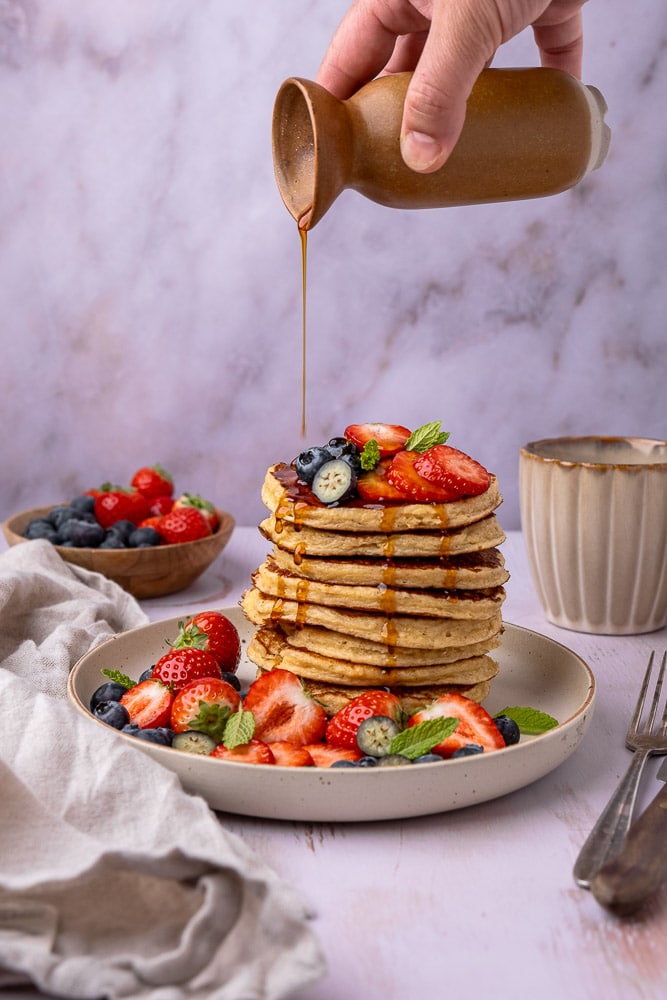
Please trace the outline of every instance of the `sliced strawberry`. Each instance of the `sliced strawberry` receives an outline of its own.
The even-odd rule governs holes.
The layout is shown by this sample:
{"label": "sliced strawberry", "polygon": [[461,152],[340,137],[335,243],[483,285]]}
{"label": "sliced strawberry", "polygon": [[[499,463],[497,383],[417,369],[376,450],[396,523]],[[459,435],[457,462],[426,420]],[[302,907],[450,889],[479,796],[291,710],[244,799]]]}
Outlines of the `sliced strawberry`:
{"label": "sliced strawberry", "polygon": [[437,503],[448,502],[456,498],[456,494],[452,491],[429,481],[420,475],[415,466],[416,461],[420,458],[420,453],[412,451],[401,451],[394,456],[386,473],[387,480],[407,499],[423,503]]}
{"label": "sliced strawberry", "polygon": [[360,759],[362,755],[360,751],[352,749],[328,745],[327,743],[317,743],[304,746],[311,758],[315,767],[329,767],[337,761],[342,760],[355,761]]}
{"label": "sliced strawberry", "polygon": [[231,621],[219,611],[204,611],[199,613],[181,625],[178,637],[173,645],[174,649],[194,647],[205,650],[215,658],[223,671],[233,673],[237,670],[241,653],[241,645],[238,631]]}
{"label": "sliced strawberry", "polygon": [[221,668],[215,657],[203,649],[195,648],[173,648],[157,661],[152,670],[152,676],[160,680],[176,693],[193,681],[205,678],[221,678]]}
{"label": "sliced strawberry", "polygon": [[211,534],[209,522],[200,511],[192,507],[181,507],[176,510],[175,506],[170,512],[162,517],[157,529],[167,543],[171,544],[191,541],[206,537]]}
{"label": "sliced strawberry", "polygon": [[253,739],[248,743],[239,745],[230,750],[221,743],[211,752],[210,756],[219,759],[250,764],[275,764],[274,756],[270,747],[265,743],[257,739]]}
{"label": "sliced strawberry", "polygon": [[466,454],[445,444],[432,447],[417,456],[414,463],[415,470],[424,478],[451,492],[455,497],[476,496],[486,491],[490,483],[490,476],[487,470],[478,462]]}
{"label": "sliced strawberry", "polygon": [[128,689],[121,697],[120,702],[128,711],[131,722],[143,729],[168,726],[170,721],[170,715],[174,697],[169,688],[157,679],[150,678]]}
{"label": "sliced strawberry", "polygon": [[269,746],[273,754],[275,763],[280,766],[295,767],[313,766],[313,759],[307,750],[302,746],[298,746],[292,743],[284,741],[272,741]]}
{"label": "sliced strawberry", "polygon": [[383,460],[372,470],[360,474],[357,480],[357,491],[360,498],[366,503],[383,503],[392,501],[405,502],[405,495],[394,487],[385,476],[392,460],[388,458]]}
{"label": "sliced strawberry", "polygon": [[400,425],[377,423],[350,424],[344,431],[344,436],[355,445],[361,451],[370,440],[376,440],[381,457],[389,456],[398,452],[403,448],[411,433],[408,429]]}
{"label": "sliced strawberry", "polygon": [[400,698],[391,692],[380,690],[373,690],[364,692],[354,698],[330,718],[326,730],[326,743],[334,747],[357,750],[357,732],[361,724],[368,718],[379,715],[387,716],[400,724],[402,717],[402,704]]}
{"label": "sliced strawberry", "polygon": [[251,685],[244,700],[244,710],[254,713],[256,737],[266,742],[285,741],[299,745],[314,743],[323,739],[327,724],[327,716],[324,708],[307,693],[298,677],[289,670],[275,668],[258,677]]}
{"label": "sliced strawberry", "polygon": [[491,715],[477,702],[455,693],[449,693],[441,696],[429,707],[418,712],[409,719],[408,726],[412,726],[429,719],[443,717],[460,719],[455,731],[441,743],[434,747],[432,752],[444,757],[451,757],[455,750],[469,744],[478,744],[486,750],[495,750],[504,748],[506,744]]}
{"label": "sliced strawberry", "polygon": [[241,702],[240,694],[227,682],[216,677],[192,681],[180,690],[173,700],[170,719],[171,728],[177,733],[190,729],[206,733],[220,743],[228,717],[239,709]]}

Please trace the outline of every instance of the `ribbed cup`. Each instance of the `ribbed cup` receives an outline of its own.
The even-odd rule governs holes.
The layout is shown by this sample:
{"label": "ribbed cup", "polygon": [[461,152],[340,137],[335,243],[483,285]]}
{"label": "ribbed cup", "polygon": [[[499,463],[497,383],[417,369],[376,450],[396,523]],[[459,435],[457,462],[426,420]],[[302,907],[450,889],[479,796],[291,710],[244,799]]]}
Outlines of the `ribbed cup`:
{"label": "ribbed cup", "polygon": [[547,617],[556,625],[583,632],[606,634],[633,634],[654,631],[667,625],[667,442],[648,439],[605,437],[572,437],[531,442],[520,451],[519,475],[522,528],[534,582]]}

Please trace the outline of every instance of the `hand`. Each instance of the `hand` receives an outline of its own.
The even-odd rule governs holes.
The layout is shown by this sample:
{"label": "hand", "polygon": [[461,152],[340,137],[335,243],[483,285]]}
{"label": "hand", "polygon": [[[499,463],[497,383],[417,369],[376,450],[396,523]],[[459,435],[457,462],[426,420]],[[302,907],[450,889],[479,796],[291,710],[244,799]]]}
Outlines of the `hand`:
{"label": "hand", "polygon": [[405,100],[400,147],[406,164],[416,171],[428,173],[441,167],[455,146],[464,123],[467,98],[481,70],[488,65],[498,47],[531,24],[543,66],[561,69],[580,77],[583,46],[582,7],[586,0],[354,0],[333,38],[318,73],[317,81],[340,99],[348,98],[362,85],[381,73],[413,71],[413,78]]}

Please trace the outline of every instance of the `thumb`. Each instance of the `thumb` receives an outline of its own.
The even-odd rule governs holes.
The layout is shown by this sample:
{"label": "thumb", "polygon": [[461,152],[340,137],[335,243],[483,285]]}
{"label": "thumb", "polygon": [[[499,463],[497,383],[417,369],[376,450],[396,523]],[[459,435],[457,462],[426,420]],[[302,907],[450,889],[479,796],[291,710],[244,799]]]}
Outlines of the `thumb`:
{"label": "thumb", "polygon": [[464,124],[467,100],[479,74],[492,57],[497,45],[490,24],[483,25],[472,14],[466,2],[443,0],[435,4],[430,31],[406,94],[401,133],[401,152],[406,165],[416,171],[426,173],[433,172],[443,165],[456,144]]}

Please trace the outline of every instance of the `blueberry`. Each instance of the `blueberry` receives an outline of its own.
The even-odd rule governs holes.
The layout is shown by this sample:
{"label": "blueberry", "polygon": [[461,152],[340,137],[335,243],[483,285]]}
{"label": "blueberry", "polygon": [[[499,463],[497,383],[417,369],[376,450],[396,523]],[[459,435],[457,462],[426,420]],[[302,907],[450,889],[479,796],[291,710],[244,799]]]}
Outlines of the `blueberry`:
{"label": "blueberry", "polygon": [[360,453],[357,446],[343,437],[335,437],[331,438],[327,446],[327,450],[330,454],[331,458],[341,458],[345,460],[350,464],[354,471],[358,473],[361,469],[361,464]]}
{"label": "blueberry", "polygon": [[458,758],[480,754],[484,752],[483,746],[471,743],[463,746],[454,751],[451,758]]}
{"label": "blueberry", "polygon": [[126,544],[131,534],[136,530],[136,525],[130,521],[125,519],[121,519],[113,523],[108,530],[108,534],[110,532],[122,539]]}
{"label": "blueberry", "polygon": [[58,540],[59,544],[70,542],[72,546],[78,547],[97,548],[105,538],[105,530],[96,522],[92,523],[86,520],[72,518],[64,522],[58,530]]}
{"label": "blueberry", "polygon": [[356,761],[344,759],[340,759],[335,761],[331,764],[331,768],[354,768],[359,766],[358,762]]}
{"label": "blueberry", "polygon": [[160,745],[167,746],[171,746],[174,735],[173,730],[163,727],[149,728],[143,729],[139,728],[138,731],[132,734],[138,739]]}
{"label": "blueberry", "polygon": [[343,502],[351,497],[356,491],[357,476],[351,465],[342,458],[330,460],[321,465],[314,477],[312,483],[312,490],[315,496],[323,503],[329,505]]}
{"label": "blueberry", "polygon": [[432,753],[427,753],[413,759],[413,763],[439,763],[443,761],[442,757],[436,754]]}
{"label": "blueberry", "polygon": [[412,761],[407,757],[401,754],[388,754],[377,759],[377,767],[391,767],[396,766],[411,765]]}
{"label": "blueberry", "polygon": [[117,729],[121,729],[129,723],[130,717],[126,708],[117,701],[101,701],[95,707],[93,711],[94,716],[99,720]]}
{"label": "blueberry", "polygon": [[365,719],[358,728],[356,738],[358,747],[363,754],[381,757],[388,754],[390,745],[393,739],[399,732],[399,728],[395,721],[388,716],[376,715]]}
{"label": "blueberry", "polygon": [[160,544],[163,541],[160,535],[153,527],[147,526],[135,528],[128,538],[128,545],[131,547],[152,547]]}
{"label": "blueberry", "polygon": [[296,472],[299,478],[307,484],[311,484],[316,473],[324,463],[331,460],[332,456],[327,447],[313,447],[299,454],[293,463]]}
{"label": "blueberry", "polygon": [[89,705],[91,712],[95,710],[95,708],[100,702],[119,701],[127,689],[122,684],[111,681],[107,681],[97,688],[91,696]]}
{"label": "blueberry", "polygon": [[50,520],[41,518],[31,519],[24,532],[24,537],[28,539],[36,539],[43,538],[55,544],[57,537],[57,530]]}
{"label": "blueberry", "polygon": [[135,723],[128,723],[122,727],[121,732],[127,735],[136,736],[139,731],[141,731],[140,727]]}
{"label": "blueberry", "polygon": [[191,730],[186,730],[174,735],[171,746],[175,749],[186,752],[205,756],[209,755],[216,746],[216,741],[210,736],[202,732]]}
{"label": "blueberry", "polygon": [[515,721],[509,717],[503,714],[494,717],[494,721],[502,736],[506,746],[514,745],[520,741],[520,731],[519,727]]}
{"label": "blueberry", "polygon": [[94,514],[95,498],[90,495],[81,495],[74,498],[70,502],[70,507],[76,511]]}
{"label": "blueberry", "polygon": [[122,549],[127,547],[125,541],[118,535],[116,535],[109,531],[108,530],[103,540],[97,548],[104,549]]}
{"label": "blueberry", "polygon": [[78,512],[68,505],[56,505],[49,511],[48,518],[57,530],[69,519],[78,517]]}
{"label": "blueberry", "polygon": [[359,767],[373,767],[377,766],[378,758],[374,756],[370,755],[365,755],[361,757],[357,763]]}
{"label": "blueberry", "polygon": [[138,679],[138,683],[140,683],[150,678],[151,678],[154,664],[142,672]]}
{"label": "blueberry", "polygon": [[221,679],[226,682],[230,684],[237,691],[241,692],[241,683],[238,677],[235,673],[224,671],[221,675]]}

